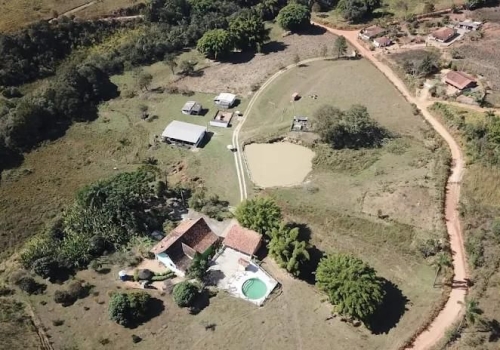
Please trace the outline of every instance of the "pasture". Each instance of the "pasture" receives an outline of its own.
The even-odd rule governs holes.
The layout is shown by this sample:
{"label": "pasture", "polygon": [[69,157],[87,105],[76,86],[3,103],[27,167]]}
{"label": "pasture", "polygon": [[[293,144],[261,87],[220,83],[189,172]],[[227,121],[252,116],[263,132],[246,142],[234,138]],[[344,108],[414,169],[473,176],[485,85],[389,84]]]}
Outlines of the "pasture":
{"label": "pasture", "polygon": [[39,20],[50,19],[58,15],[62,15],[67,12],[78,8],[87,4],[93,3],[81,11],[75,11],[70,14],[86,19],[103,16],[118,8],[128,7],[133,5],[138,2],[131,0],[102,0],[96,1],[82,0],[2,0],[0,2],[1,13],[0,11],[0,32],[9,32],[14,31]]}

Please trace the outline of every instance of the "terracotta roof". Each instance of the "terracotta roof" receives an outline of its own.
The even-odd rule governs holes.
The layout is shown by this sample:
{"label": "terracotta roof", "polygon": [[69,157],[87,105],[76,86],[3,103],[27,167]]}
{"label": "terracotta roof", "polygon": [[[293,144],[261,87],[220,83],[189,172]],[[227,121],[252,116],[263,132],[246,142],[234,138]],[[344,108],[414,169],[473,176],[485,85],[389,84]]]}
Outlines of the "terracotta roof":
{"label": "terracotta roof", "polygon": [[378,43],[381,46],[385,46],[390,45],[392,41],[387,37],[380,37],[373,40]]}
{"label": "terracotta roof", "polygon": [[452,38],[455,34],[456,33],[454,29],[448,27],[444,27],[435,31],[431,34],[435,39],[443,41],[446,41]]}
{"label": "terracotta roof", "polygon": [[473,83],[475,83],[475,80],[473,78],[462,72],[455,71],[451,71],[446,74],[445,78],[445,82],[461,90],[465,89],[467,87]]}
{"label": "terracotta roof", "polygon": [[237,224],[236,224],[231,227],[224,240],[224,245],[231,248],[248,255],[253,255],[260,246],[262,236],[258,233],[254,231],[244,228]]}
{"label": "terracotta roof", "polygon": [[203,253],[218,240],[218,236],[213,232],[203,218],[199,218],[198,220],[191,220],[191,219],[181,222],[174,230],[150,250],[155,254],[158,254],[167,250],[175,243],[179,241],[199,253]]}

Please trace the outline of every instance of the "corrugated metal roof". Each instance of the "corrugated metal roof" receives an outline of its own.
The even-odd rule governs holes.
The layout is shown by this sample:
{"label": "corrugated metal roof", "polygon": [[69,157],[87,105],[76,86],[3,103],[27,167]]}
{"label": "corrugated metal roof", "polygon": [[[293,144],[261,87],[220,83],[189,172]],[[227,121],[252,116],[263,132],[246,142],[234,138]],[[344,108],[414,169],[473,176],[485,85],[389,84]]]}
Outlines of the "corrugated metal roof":
{"label": "corrugated metal roof", "polygon": [[231,103],[235,101],[236,97],[236,95],[229,93],[220,93],[214,100],[220,101],[223,102]]}
{"label": "corrugated metal roof", "polygon": [[169,138],[191,143],[195,143],[201,138],[202,134],[206,132],[206,127],[198,125],[183,122],[175,120],[170,123],[165,129],[162,134],[162,137]]}

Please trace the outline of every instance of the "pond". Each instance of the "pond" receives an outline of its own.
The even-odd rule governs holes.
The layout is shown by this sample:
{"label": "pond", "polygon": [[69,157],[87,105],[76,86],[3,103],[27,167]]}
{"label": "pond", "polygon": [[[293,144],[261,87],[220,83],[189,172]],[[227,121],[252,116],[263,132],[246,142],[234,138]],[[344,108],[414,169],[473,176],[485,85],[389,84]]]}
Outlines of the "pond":
{"label": "pond", "polygon": [[275,143],[258,144],[256,143],[245,146],[245,153],[252,181],[259,187],[267,187],[290,186],[297,185],[303,182],[312,169],[312,161],[315,155],[313,151],[306,147],[288,142],[279,142]]}

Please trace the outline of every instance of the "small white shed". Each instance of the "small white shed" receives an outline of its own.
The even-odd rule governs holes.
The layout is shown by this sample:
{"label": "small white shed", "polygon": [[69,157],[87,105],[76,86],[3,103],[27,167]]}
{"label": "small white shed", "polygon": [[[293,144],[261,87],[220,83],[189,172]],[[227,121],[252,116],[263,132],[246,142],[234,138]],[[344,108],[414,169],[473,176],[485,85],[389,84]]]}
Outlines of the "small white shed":
{"label": "small white shed", "polygon": [[222,108],[229,108],[233,106],[236,100],[236,96],[235,94],[227,93],[222,93],[220,94],[214,98],[214,103],[218,106]]}

